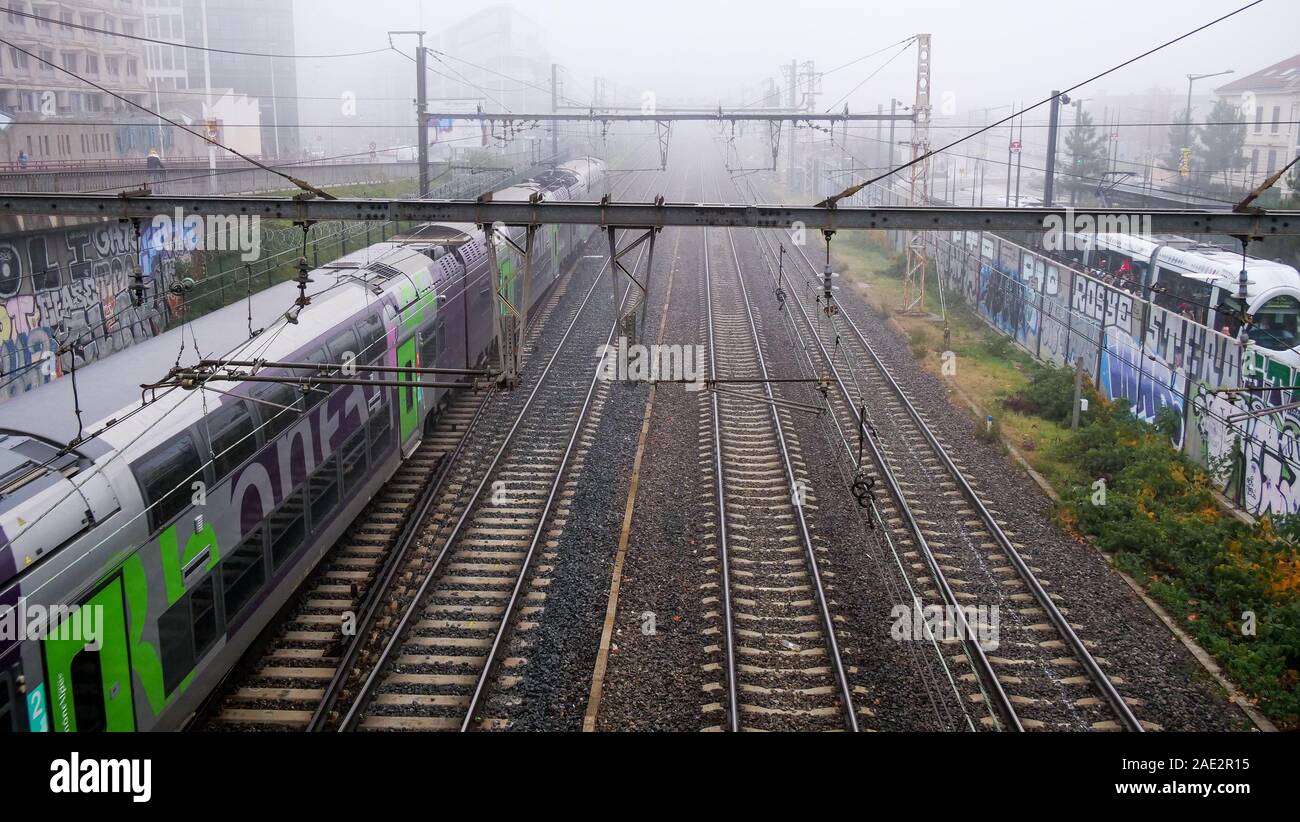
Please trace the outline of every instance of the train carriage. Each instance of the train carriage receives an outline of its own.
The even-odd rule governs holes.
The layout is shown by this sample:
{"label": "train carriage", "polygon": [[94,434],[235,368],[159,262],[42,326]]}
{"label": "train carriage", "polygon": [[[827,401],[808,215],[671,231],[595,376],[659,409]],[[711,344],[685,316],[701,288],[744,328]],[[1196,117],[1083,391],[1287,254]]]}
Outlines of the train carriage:
{"label": "train carriage", "polygon": [[[363,249],[311,272],[311,304],[294,313],[297,283],[283,283],[85,368],[0,406],[0,732],[174,729],[184,722],[420,441],[449,389],[358,385],[302,388],[311,376],[347,362],[409,367],[469,368],[486,361],[494,344],[488,253],[480,230],[468,225],[423,225],[404,235]],[[200,349],[228,359],[317,364],[298,373],[263,371],[287,382],[232,383],[159,392],[155,402],[141,404],[140,384],[158,381],[177,363],[194,362]],[[604,162],[587,157],[494,196],[498,198],[584,199],[604,194]],[[535,304],[595,229],[545,229],[537,234],[530,300]],[[521,262],[507,249],[501,263],[504,289],[517,306]]]}

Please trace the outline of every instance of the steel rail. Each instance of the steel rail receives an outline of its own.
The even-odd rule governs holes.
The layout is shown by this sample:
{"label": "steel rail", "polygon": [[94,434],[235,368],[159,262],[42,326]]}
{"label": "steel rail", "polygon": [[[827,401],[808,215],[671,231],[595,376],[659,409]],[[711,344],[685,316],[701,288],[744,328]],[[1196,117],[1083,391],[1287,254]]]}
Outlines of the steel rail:
{"label": "steel rail", "polygon": [[[475,712],[491,678],[496,657],[509,626],[538,546],[563,483],[565,475],[588,415],[597,386],[601,382],[604,364],[599,362],[595,368],[582,405],[578,413],[570,436],[552,481],[528,548],[522,561],[522,567],[503,611],[484,664],[465,712],[460,731],[470,731]],[[633,283],[627,283],[619,303],[618,309],[606,340],[606,346],[611,345],[619,331],[624,309],[633,290]],[[646,254],[647,248],[642,245],[630,271],[635,272]],[[617,278],[618,272],[611,269],[611,275]]]}
{"label": "steel rail", "polygon": [[310,733],[324,730],[330,714],[343,691],[375,619],[381,611],[384,595],[388,593],[409,549],[423,529],[423,521],[445,486],[446,481],[464,451],[471,436],[477,428],[497,388],[493,386],[487,390],[473,416],[452,453],[444,457],[435,477],[431,478],[405,523],[397,542],[387,554],[383,566],[366,595],[352,640],[348,645],[305,730]]}
{"label": "steel rail", "polygon": [[[996,672],[966,619],[962,608],[910,505],[892,468],[873,437],[865,436],[864,441],[881,470],[883,478],[911,534],[923,557],[943,600],[951,609],[960,625],[963,644],[977,676],[981,679],[998,713],[1009,728],[1017,732],[1024,731],[1023,725]],[[802,298],[797,296],[794,302],[826,365],[830,370],[843,399],[845,408],[860,430],[865,424],[849,389],[808,314]],[[760,237],[766,246],[767,238]]]}
{"label": "steel rail", "polygon": [[[610,264],[607,259],[596,275],[533,388],[481,478],[418,588],[349,707],[338,727],[339,732],[353,729],[369,701],[369,697],[413,618],[419,611],[431,585],[438,576],[445,559],[472,515],[477,503],[509,449],[515,435],[527,416],[573,331],[577,326]],[[521,581],[527,572],[526,564],[520,570]],[[491,667],[493,659],[489,656],[484,667]]]}
{"label": "steel rail", "polygon": [[[978,495],[929,427],[842,304],[837,300],[841,316],[857,341],[864,349],[888,386],[940,461],[997,542],[1035,598],[1085,669],[1088,675],[1127,730],[1135,732],[1145,731],[1141,723],[1061,612]],[[816,271],[801,247],[795,247],[810,270]]]}
{"label": "steel rail", "polygon": [[[713,444],[716,457],[714,467],[714,489],[717,502],[717,523],[719,538],[720,573],[722,590],[725,645],[725,665],[728,694],[728,727],[733,732],[740,731],[735,651],[734,622],[732,614],[726,496],[723,463],[720,402],[718,392],[714,391],[710,393]],[[706,290],[706,320],[709,355],[710,379],[717,380],[717,364],[713,312],[712,269],[707,227],[701,230],[704,252],[704,278]]]}
{"label": "steel rail", "polygon": [[775,405],[777,401],[772,390],[767,367],[734,239],[731,230],[727,229],[727,238],[731,250],[757,361],[761,372],[773,427],[775,431],[790,494],[799,527],[809,573],[814,584],[819,613],[826,633],[826,641],[841,694],[842,705],[849,730],[857,733],[859,729],[851,688],[845,671],[838,641],[835,634],[835,625],[829,609],[821,572],[803,509],[802,500],[796,500],[797,482],[781,420]]}

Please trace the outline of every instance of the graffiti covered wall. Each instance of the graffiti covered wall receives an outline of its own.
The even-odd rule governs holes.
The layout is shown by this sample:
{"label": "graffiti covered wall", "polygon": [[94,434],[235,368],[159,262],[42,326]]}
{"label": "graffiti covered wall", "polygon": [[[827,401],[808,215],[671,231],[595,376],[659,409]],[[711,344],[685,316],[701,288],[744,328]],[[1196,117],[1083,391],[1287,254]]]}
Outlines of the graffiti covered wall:
{"label": "graffiti covered wall", "polygon": [[[167,329],[170,312],[164,300],[155,301],[156,283],[168,282],[180,257],[163,251],[146,227],[144,243],[137,242],[132,225],[110,222],[58,228],[0,237],[0,402],[64,375],[74,363],[79,366],[102,358]],[[131,294],[133,270],[138,262],[144,274],[147,298],[143,306],[134,307]]]}
{"label": "graffiti covered wall", "polygon": [[[1039,360],[1059,366],[1080,364],[1107,398],[1127,400],[1135,416],[1152,423],[1162,416],[1178,423],[1173,444],[1211,472],[1228,498],[1252,515],[1300,513],[1300,409],[1248,417],[1249,413],[1300,402],[1300,371],[1270,358],[1259,350],[1047,256],[986,232],[930,233],[927,248],[947,292],[966,301],[989,324]],[[1231,395],[1212,393],[1224,388],[1273,389]]]}

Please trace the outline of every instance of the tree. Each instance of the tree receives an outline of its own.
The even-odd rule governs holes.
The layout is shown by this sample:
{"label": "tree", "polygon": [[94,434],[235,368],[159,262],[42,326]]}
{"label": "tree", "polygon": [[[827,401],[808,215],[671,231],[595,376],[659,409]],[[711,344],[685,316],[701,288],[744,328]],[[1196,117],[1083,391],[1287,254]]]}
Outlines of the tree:
{"label": "tree", "polygon": [[1079,110],[1075,124],[1066,137],[1066,148],[1071,160],[1070,176],[1068,182],[1072,192],[1072,203],[1078,202],[1078,192],[1095,189],[1108,169],[1107,144],[1106,136],[1098,134],[1090,114]]}
{"label": "tree", "polygon": [[[1171,172],[1178,173],[1182,163],[1182,154],[1184,147],[1194,146],[1196,141],[1196,134],[1193,126],[1189,142],[1188,133],[1189,114],[1185,111],[1179,114],[1175,115],[1173,123],[1169,128],[1168,140],[1169,144],[1169,152],[1164,161],[1164,167]],[[1194,150],[1191,160],[1191,170],[1195,171],[1199,163]]]}
{"label": "tree", "polygon": [[1201,167],[1211,175],[1222,172],[1225,188],[1231,191],[1230,173],[1246,168],[1247,162],[1244,151],[1247,134],[1246,122],[1239,108],[1227,100],[1222,99],[1216,102],[1208,118],[1208,123],[1234,123],[1230,125],[1199,126],[1194,139],[1201,151]]}

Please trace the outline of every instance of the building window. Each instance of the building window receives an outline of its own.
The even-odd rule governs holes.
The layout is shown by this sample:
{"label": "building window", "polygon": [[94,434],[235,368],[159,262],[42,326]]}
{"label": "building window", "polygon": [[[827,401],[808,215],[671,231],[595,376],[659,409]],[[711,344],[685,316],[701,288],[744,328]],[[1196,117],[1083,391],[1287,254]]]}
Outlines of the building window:
{"label": "building window", "polygon": [[86,57],[86,72],[90,74],[98,74],[99,70],[99,63],[98,56],[93,54],[88,54]]}
{"label": "building window", "polygon": [[1277,160],[1278,154],[1276,150],[1270,150],[1268,157],[1268,166],[1267,173],[1271,175],[1277,170]]}
{"label": "building window", "polygon": [[1271,129],[1271,134],[1278,134],[1280,130],[1281,112],[1281,105],[1277,106],[1274,106],[1273,111]]}
{"label": "building window", "polygon": [[1264,114],[1264,110],[1263,106],[1257,106],[1255,114],[1255,125],[1254,129],[1255,133],[1262,133],[1263,129]]}
{"label": "building window", "polygon": [[1260,150],[1257,148],[1252,150],[1250,171],[1253,176],[1258,174],[1258,170],[1260,157]]}

